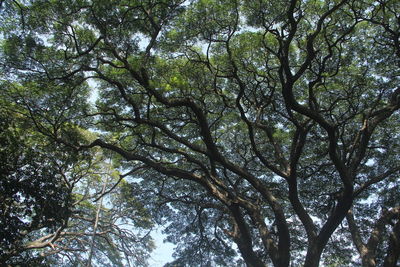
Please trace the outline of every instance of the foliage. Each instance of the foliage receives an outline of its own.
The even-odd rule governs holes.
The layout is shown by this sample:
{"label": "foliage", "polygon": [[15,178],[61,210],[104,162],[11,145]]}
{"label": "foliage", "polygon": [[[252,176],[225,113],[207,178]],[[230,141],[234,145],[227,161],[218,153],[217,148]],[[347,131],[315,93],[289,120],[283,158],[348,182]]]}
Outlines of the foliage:
{"label": "foliage", "polygon": [[[38,132],[71,150],[68,155],[96,157],[93,151],[100,148],[113,154],[113,164],[122,170],[131,170],[135,177],[120,183],[121,194],[115,199],[121,208],[139,212],[137,226],[148,225],[148,216],[166,227],[167,240],[176,244],[175,261],[168,265],[189,266],[237,265],[260,266],[318,266],[321,262],[328,266],[395,266],[400,254],[398,242],[400,231],[399,180],[399,137],[398,129],[400,101],[399,71],[400,63],[400,1],[338,0],[245,1],[207,0],[148,0],[144,1],[34,0],[5,4],[5,16],[2,20],[2,70],[9,75],[3,79],[19,97],[12,103],[25,107]],[[95,90],[96,103],[90,105],[89,89]],[[97,133],[91,138],[81,138],[82,130]],[[81,201],[82,208],[95,209],[91,204]],[[11,10],[19,11],[16,18],[11,16]]]}
{"label": "foliage", "polygon": [[58,102],[68,90],[58,91],[58,96],[48,94],[43,90],[36,90],[35,85],[25,86],[4,83],[1,101],[1,125],[0,138],[1,142],[0,159],[2,160],[0,182],[0,243],[1,247],[0,256],[1,264],[29,266],[67,266],[86,265],[89,252],[94,253],[92,266],[123,266],[128,263],[143,266],[147,265],[146,260],[154,246],[148,232],[153,224],[146,210],[131,196],[126,196],[127,185],[120,180],[125,177],[106,161],[106,156],[96,149],[91,152],[78,153],[70,147],[58,143],[54,137],[44,134],[50,127],[60,133],[60,138],[66,138],[70,143],[86,142],[94,138],[94,134],[84,130],[76,124],[72,124],[75,113],[69,113],[71,109],[83,106],[71,101]]}
{"label": "foliage", "polygon": [[64,224],[69,216],[71,202],[68,188],[61,182],[61,177],[57,175],[58,171],[51,160],[42,153],[37,152],[38,148],[29,146],[28,135],[24,136],[23,131],[28,130],[15,127],[16,119],[10,114],[5,112],[2,117],[1,132],[0,138],[2,143],[1,156],[2,165],[1,168],[0,190],[1,204],[0,208],[1,218],[0,225],[1,233],[0,238],[1,246],[5,251],[14,249],[28,233],[39,229],[46,228],[50,230],[54,230]]}

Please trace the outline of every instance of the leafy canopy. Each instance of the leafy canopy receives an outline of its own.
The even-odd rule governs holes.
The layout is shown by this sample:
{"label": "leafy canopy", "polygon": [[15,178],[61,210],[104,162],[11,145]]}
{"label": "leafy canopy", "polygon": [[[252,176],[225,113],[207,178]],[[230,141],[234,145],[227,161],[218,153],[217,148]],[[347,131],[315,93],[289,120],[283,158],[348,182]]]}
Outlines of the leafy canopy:
{"label": "leafy canopy", "polygon": [[[126,209],[136,205],[130,201],[133,195],[157,222],[166,226],[167,240],[176,244],[175,261],[169,266],[270,266],[318,266],[321,262],[328,266],[395,266],[399,256],[400,215],[399,190],[399,124],[400,92],[399,82],[400,50],[399,1],[312,0],[270,1],[181,0],[111,1],[93,0],[41,1],[1,2],[4,10],[2,52],[3,80],[27,89],[23,104],[32,108],[29,117],[36,122],[37,130],[77,153],[98,147],[111,152],[118,167],[138,174],[122,183],[128,188],[121,202]],[[78,138],[77,127],[96,133],[96,137],[86,141]],[[87,96],[90,89],[97,95],[95,102]]]}

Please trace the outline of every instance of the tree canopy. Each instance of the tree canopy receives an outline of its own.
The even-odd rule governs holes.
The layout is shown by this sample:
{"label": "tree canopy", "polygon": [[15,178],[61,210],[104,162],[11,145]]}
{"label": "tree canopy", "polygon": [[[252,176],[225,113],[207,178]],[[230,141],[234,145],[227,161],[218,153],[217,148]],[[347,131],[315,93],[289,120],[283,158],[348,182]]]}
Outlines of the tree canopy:
{"label": "tree canopy", "polygon": [[[6,91],[2,99],[0,135],[1,144],[0,157],[2,163],[0,174],[0,263],[5,266],[91,266],[91,258],[100,266],[125,266],[131,264],[144,266],[153,246],[149,231],[153,223],[145,209],[131,194],[131,188],[127,183],[121,181],[126,175],[118,173],[108,157],[98,149],[77,154],[72,148],[59,144],[44,134],[35,126],[36,120],[29,116],[31,104],[14,105],[11,97],[17,97],[14,102],[23,101],[24,88],[14,88]],[[94,134],[67,123],[64,136],[85,142]],[[29,94],[33,99],[33,92],[30,87]]]}
{"label": "tree canopy", "polygon": [[[52,143],[54,148],[41,152],[70,168],[82,160],[97,161],[105,167],[109,158],[114,169],[124,173],[114,178],[118,205],[123,215],[140,222],[137,227],[147,227],[153,222],[164,225],[168,241],[176,244],[175,261],[166,266],[331,266],[397,266],[400,253],[400,126],[400,2],[395,0],[259,0],[253,1],[229,0],[125,0],[117,1],[95,0],[16,0],[1,2],[1,34],[2,101],[7,112],[16,113],[31,124],[31,131]],[[57,176],[46,172],[47,164],[37,157],[29,166],[41,169],[38,175],[17,165],[15,177],[29,171],[32,188],[38,183],[57,185]],[[0,157],[18,154],[21,143],[4,120],[0,137],[5,146]],[[71,210],[71,195],[58,193],[64,186],[52,191],[52,204]],[[29,151],[36,148],[30,143],[23,151],[29,161]],[[115,247],[125,246],[125,237],[121,236]],[[24,182],[12,189],[24,193]],[[107,182],[106,175],[97,178],[100,185]],[[32,203],[47,211],[38,198]],[[3,201],[1,212],[11,206]],[[49,213],[41,219],[48,220],[55,214]],[[2,176],[0,190],[7,179]],[[25,225],[11,224],[22,229]],[[57,217],[56,223],[66,219]]]}

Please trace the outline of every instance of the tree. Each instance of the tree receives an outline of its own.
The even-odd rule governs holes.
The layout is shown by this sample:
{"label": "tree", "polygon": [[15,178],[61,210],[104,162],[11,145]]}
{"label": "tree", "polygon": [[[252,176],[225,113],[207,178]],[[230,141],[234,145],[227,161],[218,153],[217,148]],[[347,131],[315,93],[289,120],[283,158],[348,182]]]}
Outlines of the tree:
{"label": "tree", "polygon": [[[99,147],[119,155],[121,168],[128,169],[144,168],[139,179],[127,183],[156,220],[167,225],[168,240],[177,244],[175,266],[242,265],[243,261],[249,266],[318,266],[321,262],[333,266],[395,266],[399,256],[399,162],[399,137],[398,128],[400,101],[399,72],[400,62],[400,7],[398,1],[313,0],[305,1],[148,0],[144,1],[40,1],[32,1],[4,3],[5,9],[19,14],[19,18],[5,16],[3,20],[3,70],[9,74],[8,80],[28,88],[35,84],[48,95],[72,88],[87,87],[90,80],[97,88],[97,101],[92,108],[80,108],[79,91],[63,99],[78,104],[64,121],[100,134],[98,139],[85,143],[64,137],[53,117],[63,113],[62,109],[53,109],[53,115],[38,110],[32,117],[40,117],[53,127],[37,127],[46,135],[74,150],[80,152]],[[353,255],[357,250],[360,256],[355,261]]]}
{"label": "tree", "polygon": [[[34,90],[28,90],[4,84],[4,94],[1,99],[1,127],[0,135],[1,145],[0,156],[2,161],[0,187],[0,244],[2,249],[0,253],[0,261],[1,265],[44,266],[76,266],[80,264],[86,266],[147,266],[147,259],[153,247],[149,232],[153,224],[146,210],[128,193],[132,190],[122,179],[134,172],[121,175],[99,150],[78,154],[70,148],[61,145],[37,131],[45,127],[38,118],[28,114],[35,114]],[[86,141],[94,135],[71,125],[65,125],[63,131],[64,138],[71,136],[76,140]],[[22,93],[30,93],[30,104]],[[13,105],[9,97],[16,97],[13,101],[21,104]],[[66,114],[67,109],[63,106]]]}
{"label": "tree", "polygon": [[53,230],[65,225],[70,213],[70,204],[71,200],[68,192],[68,188],[61,183],[60,178],[57,174],[57,170],[51,163],[48,158],[41,153],[36,153],[37,147],[28,142],[29,137],[23,135],[22,131],[28,130],[22,126],[16,127],[16,120],[10,113],[6,112],[0,116],[2,120],[0,136],[2,146],[0,154],[1,158],[0,201],[1,199],[0,212],[1,216],[0,223],[0,245],[2,249],[0,252],[0,262],[4,263],[10,256],[16,252],[21,245],[22,241],[29,233],[46,229]]}

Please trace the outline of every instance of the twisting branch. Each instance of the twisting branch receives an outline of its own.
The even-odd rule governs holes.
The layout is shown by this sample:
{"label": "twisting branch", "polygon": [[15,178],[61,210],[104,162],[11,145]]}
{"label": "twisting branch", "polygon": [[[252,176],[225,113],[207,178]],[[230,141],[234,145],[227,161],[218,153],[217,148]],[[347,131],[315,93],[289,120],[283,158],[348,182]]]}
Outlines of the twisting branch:
{"label": "twisting branch", "polygon": [[[393,219],[397,221],[390,236],[391,236],[391,240],[388,249],[385,261],[389,262],[393,262],[394,259],[396,259],[394,252],[399,250],[398,244],[398,237],[396,240],[396,235],[398,236],[399,226],[397,226],[400,220],[398,219],[400,215],[400,207],[396,207],[389,210],[383,209],[380,217],[376,222],[367,242],[363,242],[357,225],[355,221],[354,216],[351,209],[346,216],[352,238],[357,249],[360,254],[362,260],[363,266],[373,267],[376,266],[376,251],[378,246],[383,238],[383,232],[385,231],[385,227],[390,224]],[[384,265],[387,266],[395,266],[393,265]]]}

